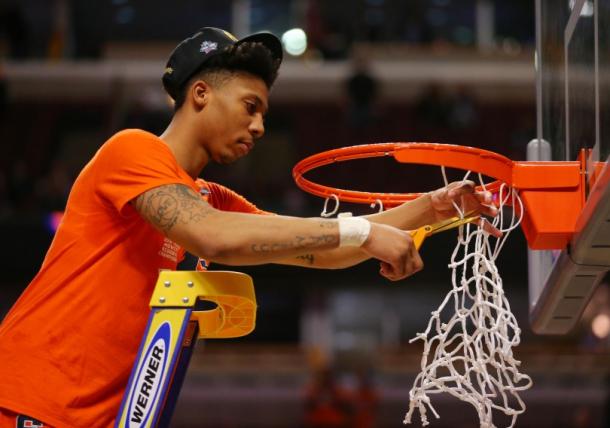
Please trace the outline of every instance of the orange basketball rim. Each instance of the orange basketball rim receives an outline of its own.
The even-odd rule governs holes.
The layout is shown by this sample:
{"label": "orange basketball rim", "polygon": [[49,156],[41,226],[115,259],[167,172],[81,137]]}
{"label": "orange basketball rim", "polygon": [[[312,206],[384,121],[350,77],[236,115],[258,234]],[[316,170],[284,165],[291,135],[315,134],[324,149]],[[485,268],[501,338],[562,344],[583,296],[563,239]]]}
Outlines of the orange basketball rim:
{"label": "orange basketball rim", "polygon": [[406,142],[389,143],[359,145],[330,150],[310,156],[297,163],[293,169],[293,178],[300,188],[312,194],[325,198],[335,196],[342,202],[373,203],[380,201],[388,208],[419,197],[422,193],[375,193],[341,189],[315,183],[307,179],[302,175],[316,168],[338,162],[374,157],[391,156],[398,162],[405,163],[443,166],[478,173],[497,180],[484,186],[488,191],[497,192],[502,183],[518,191],[524,207],[523,219],[521,225],[531,249],[564,249],[575,231],[576,221],[585,203],[585,153],[581,153],[579,161],[515,161],[494,152],[472,147],[445,144]]}

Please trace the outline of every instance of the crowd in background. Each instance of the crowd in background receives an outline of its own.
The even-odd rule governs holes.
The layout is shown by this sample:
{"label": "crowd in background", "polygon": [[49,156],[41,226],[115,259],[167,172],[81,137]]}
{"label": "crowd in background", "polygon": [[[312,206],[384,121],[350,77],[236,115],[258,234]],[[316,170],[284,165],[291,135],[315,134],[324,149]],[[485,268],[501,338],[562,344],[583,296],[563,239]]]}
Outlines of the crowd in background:
{"label": "crowd in background", "polygon": [[[427,141],[478,146],[497,151],[513,159],[524,159],[526,145],[536,134],[534,97],[527,103],[486,104],[467,86],[449,89],[440,82],[425,84],[413,98],[400,102],[386,100],[370,59],[355,52],[359,43],[390,52],[396,45],[409,52],[459,52],[467,56],[534,50],[534,8],[531,1],[471,0],[360,0],[356,1],[290,0],[248,0],[251,30],[270,30],[279,34],[298,21],[308,35],[309,48],[305,56],[320,61],[345,61],[352,69],[342,84],[342,98],[334,101],[281,102],[270,106],[265,137],[251,155],[227,171],[211,166],[205,176],[234,188],[266,210],[295,215],[319,215],[323,201],[306,195],[294,185],[290,172],[295,163],[307,155],[347,145],[393,141]],[[62,212],[72,184],[81,168],[104,140],[121,128],[139,127],[160,134],[171,118],[171,105],[151,110],[135,104],[117,118],[113,105],[96,102],[86,103],[61,100],[55,103],[13,99],[1,60],[14,62],[41,61],[102,61],[109,45],[120,43],[173,43],[203,24],[231,29],[237,1],[180,1],[167,8],[165,0],[112,0],[92,2],[88,0],[0,0],[0,230],[9,244],[0,251],[0,257],[10,270],[0,284],[7,298],[0,301],[0,319],[38,267],[53,235],[52,214]],[[352,373],[356,385],[346,391],[329,365],[313,368],[303,402],[304,427],[375,427],[381,399],[370,372]],[[278,297],[277,290],[285,290],[285,271],[257,270],[260,303],[259,324],[253,340],[298,342],[299,312],[306,311],[304,288],[328,291],[331,287],[312,273],[291,279],[295,295]],[[380,191],[401,191],[403,182],[397,182],[395,174],[373,165],[357,172],[336,170],[320,176],[343,180],[343,186]],[[609,345],[584,330],[564,342],[592,352],[603,352]],[[492,39],[480,40],[480,16],[488,11],[493,21]],[[593,413],[587,406],[564,426],[590,426]],[[344,277],[365,282],[368,276],[357,269]],[[603,305],[608,301],[608,293],[596,298],[594,304]],[[524,261],[525,256],[518,250],[507,256]],[[426,180],[415,173],[405,176],[413,182]],[[513,247],[524,253],[524,241]],[[524,284],[512,293],[526,293]],[[512,281],[517,269],[505,273]],[[428,252],[428,266],[435,265]],[[524,282],[525,271],[516,279]],[[281,327],[290,330],[282,337]]]}

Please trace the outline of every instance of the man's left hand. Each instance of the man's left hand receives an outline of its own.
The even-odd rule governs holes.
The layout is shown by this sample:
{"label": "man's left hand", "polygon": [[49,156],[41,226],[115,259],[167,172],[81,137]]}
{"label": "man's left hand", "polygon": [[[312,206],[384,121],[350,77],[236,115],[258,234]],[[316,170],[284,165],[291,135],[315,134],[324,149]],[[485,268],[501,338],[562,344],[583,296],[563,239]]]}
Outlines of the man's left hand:
{"label": "man's left hand", "polygon": [[[464,213],[484,215],[494,217],[498,215],[498,209],[493,205],[491,192],[485,191],[476,191],[474,182],[467,180],[465,181],[453,182],[442,188],[436,190],[430,193],[430,198],[431,206],[436,222],[441,221],[458,215],[454,203],[463,210]],[[479,224],[488,232],[494,236],[499,237],[503,234],[487,221],[481,219]]]}

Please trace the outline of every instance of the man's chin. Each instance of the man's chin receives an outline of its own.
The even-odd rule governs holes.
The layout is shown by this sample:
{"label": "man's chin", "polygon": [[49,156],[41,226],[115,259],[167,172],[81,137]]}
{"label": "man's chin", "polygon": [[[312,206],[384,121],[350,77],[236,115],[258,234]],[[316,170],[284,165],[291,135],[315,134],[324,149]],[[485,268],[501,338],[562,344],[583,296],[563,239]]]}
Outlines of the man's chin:
{"label": "man's chin", "polygon": [[215,159],[216,163],[222,165],[226,165],[231,164],[235,162],[244,156],[234,155],[224,155]]}

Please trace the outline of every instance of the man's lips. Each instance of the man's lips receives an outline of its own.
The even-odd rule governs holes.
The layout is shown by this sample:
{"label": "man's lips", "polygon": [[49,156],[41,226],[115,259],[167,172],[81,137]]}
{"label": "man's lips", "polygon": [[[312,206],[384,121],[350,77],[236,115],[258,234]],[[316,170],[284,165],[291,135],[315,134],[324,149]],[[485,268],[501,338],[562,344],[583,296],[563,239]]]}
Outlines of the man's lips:
{"label": "man's lips", "polygon": [[247,154],[253,147],[254,145],[254,143],[250,141],[246,141],[240,140],[239,142],[238,140],[238,145],[245,148]]}

